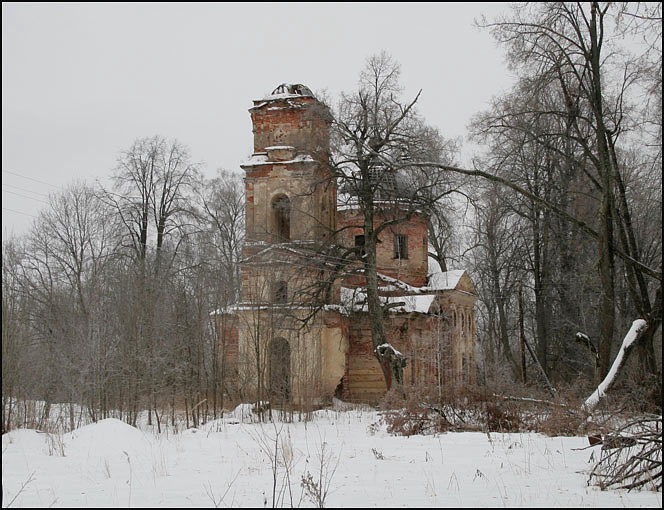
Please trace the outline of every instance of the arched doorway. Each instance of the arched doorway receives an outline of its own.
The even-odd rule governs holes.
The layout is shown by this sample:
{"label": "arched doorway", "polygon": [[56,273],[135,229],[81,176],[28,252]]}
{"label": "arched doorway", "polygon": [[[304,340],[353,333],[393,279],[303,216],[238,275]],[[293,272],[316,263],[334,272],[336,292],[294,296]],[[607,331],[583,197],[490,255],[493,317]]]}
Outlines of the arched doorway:
{"label": "arched doorway", "polygon": [[270,398],[276,403],[290,402],[291,398],[290,375],[290,359],[291,351],[288,342],[282,338],[277,338],[270,342],[269,350],[270,370]]}

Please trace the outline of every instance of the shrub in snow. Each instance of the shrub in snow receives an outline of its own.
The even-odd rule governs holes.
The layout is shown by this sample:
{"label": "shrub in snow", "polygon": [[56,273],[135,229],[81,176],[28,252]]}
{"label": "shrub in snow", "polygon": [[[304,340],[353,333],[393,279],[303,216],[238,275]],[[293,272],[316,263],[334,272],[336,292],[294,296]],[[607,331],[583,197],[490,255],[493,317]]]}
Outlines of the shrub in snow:
{"label": "shrub in snow", "polygon": [[599,460],[591,472],[589,483],[594,483],[602,489],[644,489],[661,490],[662,482],[662,416],[647,416],[634,419],[601,438],[602,448]]}
{"label": "shrub in snow", "polygon": [[382,414],[382,420],[390,434],[407,436],[419,434],[429,434],[450,431],[520,432],[529,429],[520,412],[517,403],[501,400],[493,395],[489,395],[467,389],[456,392],[451,391],[443,396],[433,396],[426,391],[410,388],[406,389],[406,398],[401,397],[399,392],[389,392],[383,400],[382,407],[386,409]]}

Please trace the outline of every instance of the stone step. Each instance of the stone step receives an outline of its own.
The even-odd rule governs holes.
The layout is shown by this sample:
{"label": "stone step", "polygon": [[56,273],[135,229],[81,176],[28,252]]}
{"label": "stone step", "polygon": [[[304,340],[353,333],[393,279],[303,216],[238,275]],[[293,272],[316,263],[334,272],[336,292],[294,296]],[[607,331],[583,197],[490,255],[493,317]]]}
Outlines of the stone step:
{"label": "stone step", "polygon": [[349,386],[348,389],[352,394],[359,393],[379,393],[382,395],[386,392],[385,386]]}
{"label": "stone step", "polygon": [[377,360],[373,359],[356,359],[350,358],[348,364],[349,370],[374,368],[380,370],[380,366]]}
{"label": "stone step", "polygon": [[378,382],[385,381],[383,374],[378,374],[373,372],[366,374],[350,374],[348,380],[351,384],[356,383],[361,381],[364,382],[374,382],[374,381]]}
{"label": "stone step", "polygon": [[379,402],[384,396],[385,392],[381,392],[359,391],[355,392],[351,391],[350,394],[350,399],[354,401],[362,402],[375,403]]}
{"label": "stone step", "polygon": [[387,388],[383,380],[360,380],[358,381],[350,382],[348,385],[349,388],[356,388],[361,387],[366,388],[383,389]]}
{"label": "stone step", "polygon": [[364,388],[352,389],[352,387],[350,393],[353,395],[366,395],[370,394],[375,395],[381,397],[385,394],[385,390],[378,389],[372,388]]}
{"label": "stone step", "polygon": [[378,366],[377,368],[349,369],[348,373],[351,378],[355,376],[370,375],[378,375],[383,376],[382,370]]}

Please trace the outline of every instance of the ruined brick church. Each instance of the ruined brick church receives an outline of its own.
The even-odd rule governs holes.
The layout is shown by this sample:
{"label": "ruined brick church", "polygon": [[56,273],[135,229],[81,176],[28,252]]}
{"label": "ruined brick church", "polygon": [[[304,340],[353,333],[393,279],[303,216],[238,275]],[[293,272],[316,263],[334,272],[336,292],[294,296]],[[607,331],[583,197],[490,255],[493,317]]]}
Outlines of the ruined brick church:
{"label": "ruined brick church", "polygon": [[[254,101],[250,110],[254,136],[253,156],[241,165],[245,173],[246,205],[246,235],[241,266],[241,289],[239,303],[216,313],[230,396],[238,400],[261,398],[291,402],[294,406],[329,403],[334,396],[347,401],[376,402],[387,392],[383,373],[374,353],[361,277],[333,273],[339,262],[333,255],[322,255],[321,246],[361,246],[363,239],[361,213],[353,196],[340,190],[329,163],[330,114],[305,85],[283,84],[267,97]],[[407,357],[403,384],[450,388],[472,382],[476,375],[475,358],[476,329],[475,306],[477,297],[471,279],[463,269],[444,272],[428,253],[428,219],[419,213],[383,231],[376,251],[382,301],[396,304],[385,313],[385,327],[390,344]]]}

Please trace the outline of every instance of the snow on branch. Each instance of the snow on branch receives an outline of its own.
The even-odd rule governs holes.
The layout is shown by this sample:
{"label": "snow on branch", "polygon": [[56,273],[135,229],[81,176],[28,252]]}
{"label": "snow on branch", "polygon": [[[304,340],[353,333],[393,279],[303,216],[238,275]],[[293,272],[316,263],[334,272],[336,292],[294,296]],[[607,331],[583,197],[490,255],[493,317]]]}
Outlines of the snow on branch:
{"label": "snow on branch", "polygon": [[382,344],[377,346],[375,350],[379,355],[384,356],[387,354],[402,358],[406,358],[401,352],[394,348],[391,344],[387,343]]}
{"label": "snow on branch", "polygon": [[618,374],[625,363],[627,358],[627,354],[636,343],[647,326],[647,322],[642,319],[636,319],[633,323],[623,341],[619,351],[607,375],[594,392],[584,401],[583,408],[588,412],[592,412],[599,402],[614,383]]}
{"label": "snow on branch", "polygon": [[576,342],[582,345],[588,349],[593,355],[598,356],[598,352],[595,346],[587,335],[581,332],[577,332],[575,336]]}
{"label": "snow on branch", "polygon": [[577,332],[575,336],[575,341],[586,349],[592,357],[594,362],[595,370],[598,371],[600,366],[600,362],[599,353],[597,349],[589,337],[585,334],[581,332]]}

